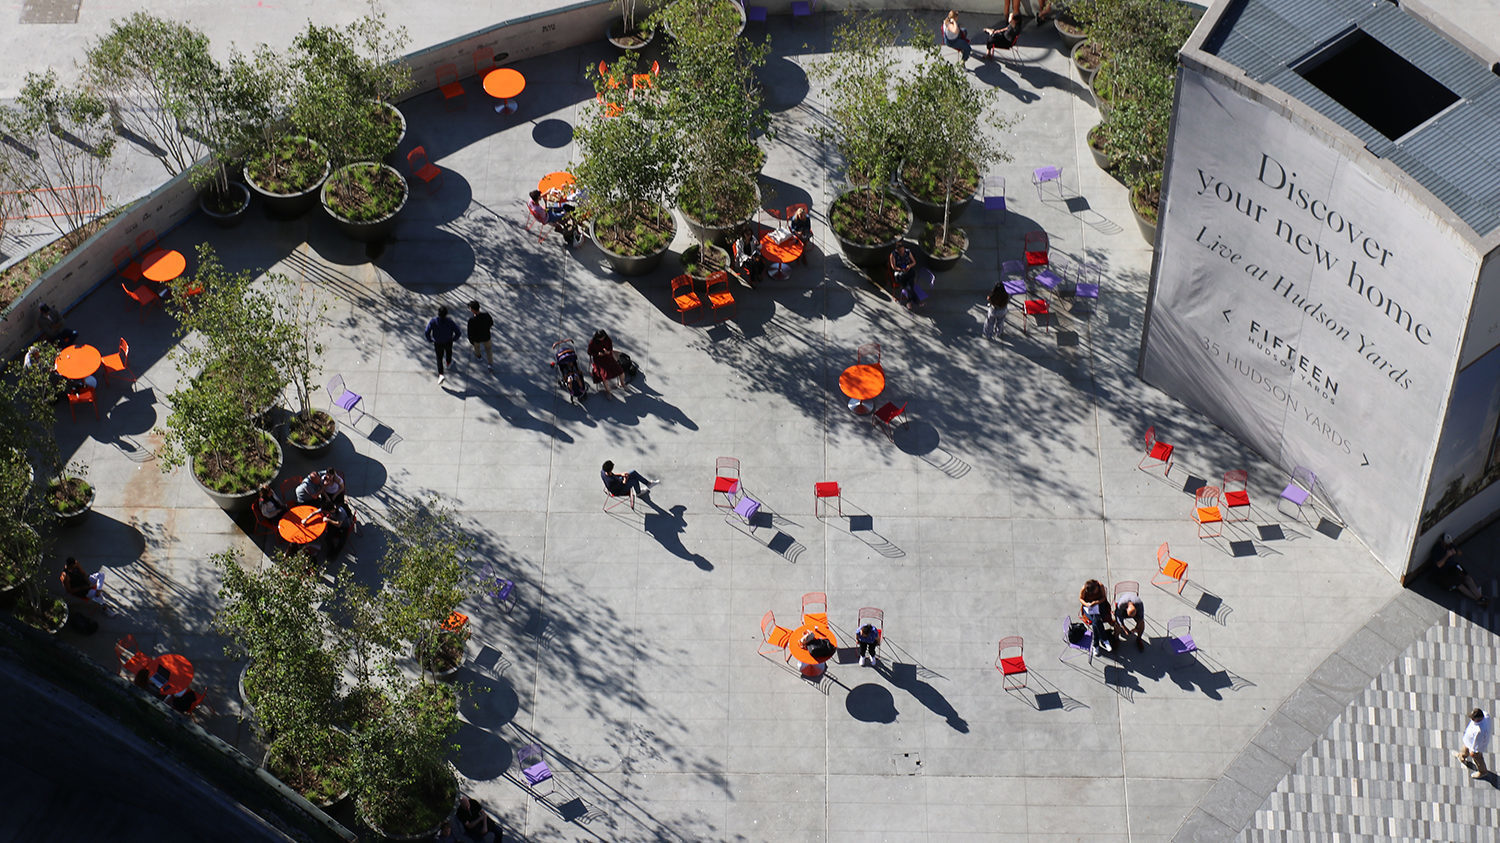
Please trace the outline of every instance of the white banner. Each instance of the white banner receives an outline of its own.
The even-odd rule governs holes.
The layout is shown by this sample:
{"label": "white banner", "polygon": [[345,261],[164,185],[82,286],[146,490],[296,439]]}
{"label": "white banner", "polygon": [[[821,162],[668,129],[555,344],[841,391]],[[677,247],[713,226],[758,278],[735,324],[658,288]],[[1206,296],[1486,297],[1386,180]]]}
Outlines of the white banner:
{"label": "white banner", "polygon": [[1317,473],[1319,493],[1395,575],[1404,572],[1474,284],[1477,263],[1464,243],[1407,195],[1390,188],[1380,173],[1370,174],[1306,128],[1187,67],[1182,74],[1157,277],[1142,366],[1145,379],[1212,417],[1216,422],[1285,466],[1306,465]]}

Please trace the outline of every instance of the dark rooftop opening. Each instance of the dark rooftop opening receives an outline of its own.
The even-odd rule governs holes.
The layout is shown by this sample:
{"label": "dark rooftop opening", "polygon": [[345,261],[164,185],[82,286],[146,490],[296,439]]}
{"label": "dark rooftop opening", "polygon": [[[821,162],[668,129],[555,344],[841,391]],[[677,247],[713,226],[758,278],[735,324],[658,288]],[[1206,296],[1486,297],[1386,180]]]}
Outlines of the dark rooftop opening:
{"label": "dark rooftop opening", "polygon": [[1291,65],[1295,72],[1390,140],[1398,139],[1457,101],[1457,95],[1407,60],[1360,29],[1356,28],[1337,37]]}

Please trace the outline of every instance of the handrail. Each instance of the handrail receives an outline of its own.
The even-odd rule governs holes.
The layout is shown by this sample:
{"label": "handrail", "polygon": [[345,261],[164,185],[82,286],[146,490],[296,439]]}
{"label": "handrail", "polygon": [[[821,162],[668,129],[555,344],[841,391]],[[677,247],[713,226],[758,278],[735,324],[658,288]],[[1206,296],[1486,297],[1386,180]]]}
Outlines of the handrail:
{"label": "handrail", "polygon": [[[11,205],[2,197],[11,196],[22,197],[15,203],[21,210],[22,214],[0,216],[0,220],[21,220],[63,216],[92,216],[102,213],[104,209],[104,196],[99,185],[89,184],[51,188],[39,188],[31,190],[0,191],[0,210]],[[45,209],[47,203],[40,198],[45,194],[49,196],[64,209],[33,214],[28,211],[34,201],[41,201]],[[52,196],[64,192],[82,192],[82,200],[74,199],[75,205],[62,205],[65,200]]]}

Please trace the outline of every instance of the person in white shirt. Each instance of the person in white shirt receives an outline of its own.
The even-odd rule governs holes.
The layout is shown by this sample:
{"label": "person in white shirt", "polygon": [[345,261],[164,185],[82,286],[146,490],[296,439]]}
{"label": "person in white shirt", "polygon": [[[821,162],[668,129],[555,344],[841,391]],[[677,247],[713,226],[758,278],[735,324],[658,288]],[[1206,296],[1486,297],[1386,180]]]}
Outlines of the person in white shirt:
{"label": "person in white shirt", "polygon": [[1469,722],[1463,736],[1463,749],[1454,755],[1459,761],[1473,767],[1471,778],[1482,779],[1490,774],[1482,754],[1487,751],[1493,730],[1493,719],[1486,716],[1482,709],[1476,707],[1470,714]]}

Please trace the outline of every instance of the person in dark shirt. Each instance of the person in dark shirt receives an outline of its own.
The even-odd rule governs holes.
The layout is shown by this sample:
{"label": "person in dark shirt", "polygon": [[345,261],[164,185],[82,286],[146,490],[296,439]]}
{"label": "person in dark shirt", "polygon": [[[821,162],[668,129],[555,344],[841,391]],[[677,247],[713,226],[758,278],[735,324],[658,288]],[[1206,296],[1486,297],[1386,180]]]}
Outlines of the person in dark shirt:
{"label": "person in dark shirt", "polygon": [[480,303],[476,300],[469,303],[469,308],[472,314],[467,323],[467,337],[473,348],[475,358],[479,360],[482,351],[489,370],[493,372],[493,365],[491,335],[493,323],[492,317],[481,309]]}
{"label": "person in dark shirt", "polygon": [[472,840],[482,843],[499,840],[499,830],[495,823],[488,817],[481,802],[466,795],[460,795],[456,815],[466,835]]}

